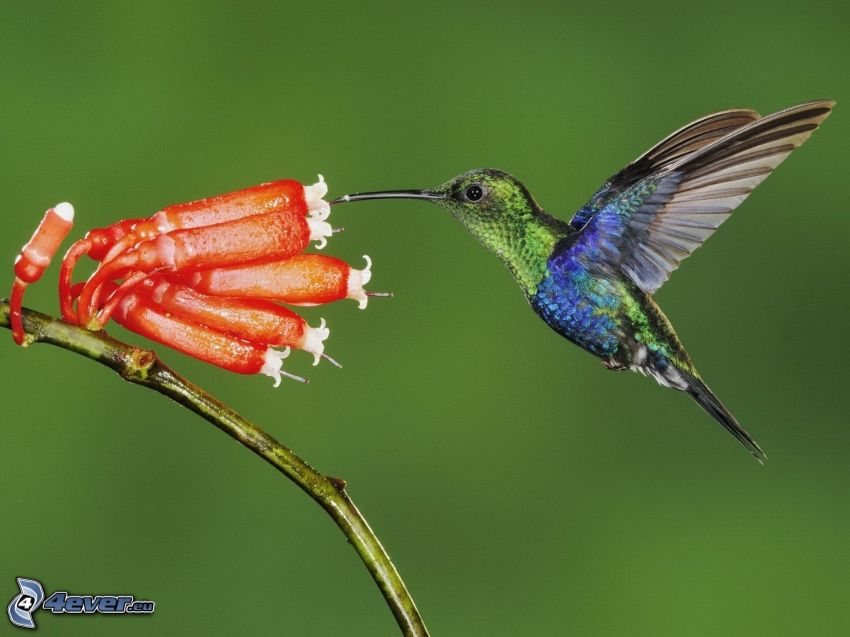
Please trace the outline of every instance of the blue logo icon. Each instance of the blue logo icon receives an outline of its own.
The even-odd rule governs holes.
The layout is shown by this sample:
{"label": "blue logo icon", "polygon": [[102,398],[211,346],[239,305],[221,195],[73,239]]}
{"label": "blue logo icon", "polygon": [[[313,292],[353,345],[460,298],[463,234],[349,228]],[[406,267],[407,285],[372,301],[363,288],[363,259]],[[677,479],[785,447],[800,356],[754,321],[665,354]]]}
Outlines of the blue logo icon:
{"label": "blue logo icon", "polygon": [[150,600],[136,600],[133,595],[78,595],[70,594],[66,591],[55,591],[46,600],[44,589],[40,581],[18,577],[17,581],[20,593],[13,598],[8,606],[8,616],[13,625],[32,630],[37,627],[32,616],[39,609],[60,615],[101,614],[123,614],[152,615],[155,610],[155,602]]}
{"label": "blue logo icon", "polygon": [[31,615],[41,606],[44,599],[44,590],[39,581],[18,577],[17,582],[21,593],[12,599],[8,606],[8,614],[9,618],[14,625],[23,628],[34,629],[36,625]]}

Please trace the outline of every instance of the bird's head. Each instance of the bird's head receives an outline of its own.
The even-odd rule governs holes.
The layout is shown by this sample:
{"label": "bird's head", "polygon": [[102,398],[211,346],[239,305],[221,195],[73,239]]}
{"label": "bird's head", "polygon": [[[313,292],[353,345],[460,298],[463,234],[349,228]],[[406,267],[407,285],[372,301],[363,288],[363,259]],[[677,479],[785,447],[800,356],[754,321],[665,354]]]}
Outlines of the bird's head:
{"label": "bird's head", "polygon": [[486,168],[466,172],[433,189],[417,190],[394,190],[346,195],[330,202],[334,204],[348,202],[381,199],[418,199],[431,202],[447,210],[487,247],[505,260],[510,260],[510,252],[517,247],[518,239],[524,236],[527,228],[541,213],[539,207],[523,184],[515,177],[501,170]]}

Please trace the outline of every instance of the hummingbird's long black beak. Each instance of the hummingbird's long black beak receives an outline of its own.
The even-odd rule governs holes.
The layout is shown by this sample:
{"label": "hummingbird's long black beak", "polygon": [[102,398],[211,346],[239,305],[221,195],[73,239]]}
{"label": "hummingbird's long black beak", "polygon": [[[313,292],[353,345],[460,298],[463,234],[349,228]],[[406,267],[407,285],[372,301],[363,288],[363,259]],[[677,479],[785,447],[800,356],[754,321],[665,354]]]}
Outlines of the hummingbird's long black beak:
{"label": "hummingbird's long black beak", "polygon": [[394,190],[390,191],[384,191],[348,194],[331,201],[330,204],[336,204],[357,201],[385,199],[412,199],[435,200],[445,199],[445,195],[433,191],[425,190]]}

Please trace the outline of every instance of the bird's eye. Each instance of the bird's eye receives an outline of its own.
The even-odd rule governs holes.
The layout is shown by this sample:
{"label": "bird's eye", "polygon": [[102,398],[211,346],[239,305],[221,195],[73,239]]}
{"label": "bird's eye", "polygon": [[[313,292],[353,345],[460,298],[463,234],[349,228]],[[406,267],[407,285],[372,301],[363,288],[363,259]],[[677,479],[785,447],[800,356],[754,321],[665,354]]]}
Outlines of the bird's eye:
{"label": "bird's eye", "polygon": [[472,184],[466,188],[464,195],[467,200],[471,202],[476,202],[482,199],[484,195],[484,191],[480,184]]}

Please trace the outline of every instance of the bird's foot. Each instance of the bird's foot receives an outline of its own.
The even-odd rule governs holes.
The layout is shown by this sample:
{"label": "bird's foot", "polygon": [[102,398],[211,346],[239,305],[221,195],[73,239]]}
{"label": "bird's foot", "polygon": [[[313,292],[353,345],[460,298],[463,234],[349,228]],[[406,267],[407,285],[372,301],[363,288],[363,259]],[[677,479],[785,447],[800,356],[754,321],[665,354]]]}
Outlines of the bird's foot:
{"label": "bird's foot", "polygon": [[604,359],[601,361],[604,367],[610,370],[615,371],[624,371],[628,369],[628,365],[625,364],[612,358]]}

